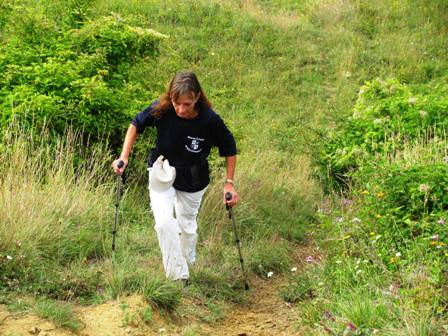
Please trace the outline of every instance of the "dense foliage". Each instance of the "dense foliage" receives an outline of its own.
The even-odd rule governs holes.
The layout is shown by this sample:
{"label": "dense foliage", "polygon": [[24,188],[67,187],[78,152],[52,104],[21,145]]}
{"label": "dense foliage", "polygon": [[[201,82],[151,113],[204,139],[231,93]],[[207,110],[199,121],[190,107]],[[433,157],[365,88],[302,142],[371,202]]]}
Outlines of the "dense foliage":
{"label": "dense foliage", "polygon": [[359,91],[358,97],[353,110],[353,115],[332,133],[328,134],[329,140],[323,144],[320,163],[324,168],[329,170],[329,176],[340,182],[348,182],[349,173],[365,162],[371,160],[378,154],[385,155],[392,154],[402,149],[408,143],[423,137],[428,140],[434,137],[443,136],[448,126],[448,84],[443,82],[430,87],[423,87],[418,90],[401,83],[395,79],[385,80],[376,79],[366,83]]}
{"label": "dense foliage", "polygon": [[57,21],[46,11],[22,5],[18,2],[10,3],[6,2],[2,22],[4,34],[1,38],[0,55],[0,107],[2,111],[0,122],[0,130],[5,129],[12,121],[26,127],[40,129],[45,125],[54,133],[62,135],[68,125],[95,139],[101,136],[121,135],[130,118],[143,103],[148,94],[144,87],[144,81],[133,81],[128,78],[133,66],[140,62],[157,57],[159,44],[165,36],[142,25],[135,25],[140,22],[135,18],[128,19],[117,15],[104,16],[90,19],[79,7],[73,8]]}

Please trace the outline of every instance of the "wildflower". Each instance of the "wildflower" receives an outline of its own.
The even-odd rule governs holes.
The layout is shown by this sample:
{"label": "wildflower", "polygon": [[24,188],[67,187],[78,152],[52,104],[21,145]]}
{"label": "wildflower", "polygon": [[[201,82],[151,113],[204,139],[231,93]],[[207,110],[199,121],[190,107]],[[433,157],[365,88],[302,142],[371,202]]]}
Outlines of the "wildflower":
{"label": "wildflower", "polygon": [[361,192],[363,193],[361,194],[365,195],[369,195],[369,191],[365,190]]}
{"label": "wildflower", "polygon": [[306,259],[306,262],[309,263],[313,263],[314,260],[312,256],[308,256]]}
{"label": "wildflower", "polygon": [[353,201],[349,199],[345,198],[343,198],[341,202],[342,202],[342,205],[347,206],[349,206],[353,204]]}
{"label": "wildflower", "polygon": [[426,111],[422,110],[421,111],[420,109],[419,114],[421,118],[425,118],[428,114]]}
{"label": "wildflower", "polygon": [[441,225],[444,225],[445,224],[445,220],[442,218],[438,220],[437,223]]}
{"label": "wildflower", "polygon": [[399,252],[398,252],[394,255],[398,258],[401,257],[401,253]]}
{"label": "wildflower", "polygon": [[427,184],[420,184],[418,188],[419,191],[422,192],[427,192],[431,189],[430,188]]}
{"label": "wildflower", "polygon": [[267,273],[267,277],[270,278],[272,277],[274,273],[272,271]]}
{"label": "wildflower", "polygon": [[347,329],[351,330],[352,331],[356,331],[357,329],[357,327],[351,322],[350,321],[347,325]]}
{"label": "wildflower", "polygon": [[355,224],[360,224],[362,222],[361,219],[357,218],[356,216],[355,218],[353,218],[352,222]]}
{"label": "wildflower", "polygon": [[347,234],[349,235],[344,236],[344,238],[342,239],[346,240],[351,238],[351,235]]}
{"label": "wildflower", "polygon": [[343,262],[340,260],[336,260],[336,264],[341,264]]}
{"label": "wildflower", "polygon": [[379,192],[375,195],[379,198],[385,197],[383,196],[385,195],[384,192]]}
{"label": "wildflower", "polygon": [[381,214],[377,214],[376,217],[376,218],[380,219],[378,218],[382,218],[382,215]]}
{"label": "wildflower", "polygon": [[370,231],[370,236],[374,236],[375,234],[375,232],[373,230],[371,233]]}
{"label": "wildflower", "polygon": [[432,246],[436,245],[437,243],[435,241],[431,241],[430,244]]}
{"label": "wildflower", "polygon": [[335,318],[331,312],[327,311],[325,311],[323,315],[323,317],[330,320],[335,321]]}
{"label": "wildflower", "polygon": [[415,97],[411,97],[408,99],[408,103],[411,104],[415,104],[417,100]]}
{"label": "wildflower", "polygon": [[325,284],[323,282],[319,282],[318,284],[319,286],[323,286]]}
{"label": "wildflower", "polygon": [[396,262],[396,259],[392,257],[391,259],[390,257],[390,263],[392,264]]}
{"label": "wildflower", "polygon": [[10,260],[14,259],[9,255],[8,255],[5,257],[9,260]]}
{"label": "wildflower", "polygon": [[374,124],[378,125],[382,124],[382,120],[378,118],[376,119],[374,119],[373,122]]}
{"label": "wildflower", "polygon": [[336,217],[335,220],[336,223],[341,223],[343,221],[343,217],[341,215],[340,217]]}
{"label": "wildflower", "polygon": [[291,272],[296,272],[297,271],[297,267],[293,267],[292,269],[291,267]]}
{"label": "wildflower", "polygon": [[429,238],[432,240],[439,240],[439,235],[437,234],[434,235]]}

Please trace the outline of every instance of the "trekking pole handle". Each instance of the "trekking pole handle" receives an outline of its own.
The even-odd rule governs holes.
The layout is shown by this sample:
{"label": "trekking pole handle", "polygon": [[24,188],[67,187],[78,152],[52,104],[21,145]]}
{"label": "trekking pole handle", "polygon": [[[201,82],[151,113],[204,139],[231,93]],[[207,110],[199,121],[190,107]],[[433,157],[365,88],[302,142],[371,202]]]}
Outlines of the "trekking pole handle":
{"label": "trekking pole handle", "polygon": [[[225,199],[228,201],[230,201],[231,200],[233,196],[232,196],[231,192],[227,192],[225,195]],[[229,212],[229,218],[233,217],[232,216],[231,207],[226,202],[225,207],[226,205],[226,210],[230,211]]]}

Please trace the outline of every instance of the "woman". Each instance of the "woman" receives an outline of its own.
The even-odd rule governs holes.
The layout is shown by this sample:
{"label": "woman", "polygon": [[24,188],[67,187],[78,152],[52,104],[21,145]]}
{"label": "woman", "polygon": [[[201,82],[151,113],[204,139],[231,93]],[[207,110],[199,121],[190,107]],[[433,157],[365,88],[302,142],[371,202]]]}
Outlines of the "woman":
{"label": "woman", "polygon": [[[207,160],[212,146],[218,146],[220,156],[226,157],[226,178],[223,189],[223,201],[233,207],[238,201],[238,195],[234,188],[233,180],[236,162],[236,144],[233,136],[219,116],[212,109],[194,72],[179,72],[171,81],[167,90],[158,101],[154,102],[134,118],[127,131],[121,156],[111,164],[117,174],[122,174],[127,166],[129,155],[138,135],[147,127],[155,127],[157,131],[156,147],[151,150],[149,161],[149,185],[151,206],[155,220],[155,228],[161,249],[166,276],[173,280],[188,280],[189,276],[188,264],[194,263],[196,258],[197,224],[196,219],[201,202],[210,180]],[[172,186],[169,182],[170,172],[168,163],[175,168],[175,176]],[[230,192],[233,197],[226,201],[225,194]],[[116,166],[120,160],[124,162],[123,168]],[[166,174],[162,177],[169,179],[162,179],[159,174]]]}

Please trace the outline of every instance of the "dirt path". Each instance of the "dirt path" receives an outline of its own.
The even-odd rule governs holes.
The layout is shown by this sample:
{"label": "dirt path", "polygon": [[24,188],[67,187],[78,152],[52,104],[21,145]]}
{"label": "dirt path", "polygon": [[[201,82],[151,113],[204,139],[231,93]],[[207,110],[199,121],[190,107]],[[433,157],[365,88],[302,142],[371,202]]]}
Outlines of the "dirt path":
{"label": "dirt path", "polygon": [[4,306],[0,306],[0,336],[27,336],[31,335],[48,336],[66,336],[70,335],[93,336],[132,336],[155,335],[223,335],[229,336],[278,335],[300,335],[294,328],[294,323],[297,319],[297,308],[287,304],[278,296],[278,287],[282,284],[282,279],[252,279],[250,292],[247,301],[243,304],[235,304],[229,307],[223,320],[212,324],[197,321],[187,316],[183,317],[175,316],[161,316],[154,309],[150,322],[143,322],[142,313],[147,305],[141,297],[135,296],[128,297],[96,306],[84,307],[78,307],[74,310],[82,325],[77,334],[62,328],[56,328],[53,323],[44,320],[33,314],[19,315],[14,315],[8,312]]}
{"label": "dirt path", "polygon": [[222,323],[215,326],[213,335],[244,336],[261,335],[259,336],[270,335],[301,335],[295,330],[294,326],[297,319],[297,308],[285,302],[279,297],[277,289],[281,283],[281,280],[261,280],[259,279],[252,283],[252,291],[247,303],[243,305],[235,305],[228,313]]}

